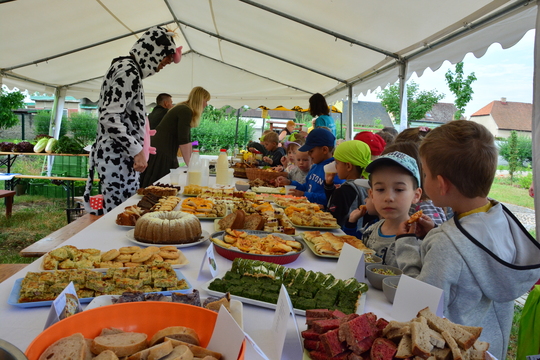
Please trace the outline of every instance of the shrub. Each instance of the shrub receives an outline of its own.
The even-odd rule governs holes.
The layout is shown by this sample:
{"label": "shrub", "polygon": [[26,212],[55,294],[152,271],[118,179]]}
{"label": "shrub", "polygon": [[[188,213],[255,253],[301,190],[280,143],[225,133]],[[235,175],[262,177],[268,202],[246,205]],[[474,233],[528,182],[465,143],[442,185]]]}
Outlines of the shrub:
{"label": "shrub", "polygon": [[24,107],[24,96],[20,91],[15,91],[10,93],[6,91],[0,87],[0,129],[7,129],[13,127],[19,123],[19,120],[16,116],[12,111],[14,109],[18,109]]}
{"label": "shrub", "polygon": [[529,189],[530,185],[531,186],[533,179],[532,172],[529,172],[527,175],[519,177],[518,179],[518,183],[521,188]]}
{"label": "shrub", "polygon": [[[191,137],[193,141],[198,141],[202,153],[217,153],[221,148],[232,149],[235,143],[236,128],[237,121],[236,112],[227,112],[227,108],[219,109],[208,106],[203,113],[199,127],[191,129]],[[251,141],[254,133],[253,127],[254,121],[238,119],[238,135],[236,139],[236,143],[241,147],[245,147],[247,143]]]}
{"label": "shrub", "polygon": [[[51,118],[51,114],[49,110],[42,110],[37,112],[34,116],[34,123],[35,133],[40,134],[49,134]],[[67,118],[62,116],[61,127],[59,137],[66,135],[68,130]]]}
{"label": "shrub", "polygon": [[[519,167],[526,167],[532,163],[532,139],[525,136],[519,135],[517,137],[517,162]],[[499,153],[509,164],[512,155],[512,151],[511,147],[509,143],[509,139],[505,139],[499,146]]]}
{"label": "shrub", "polygon": [[73,138],[85,145],[92,144],[95,140],[97,135],[98,117],[89,113],[85,112],[77,112],[71,114],[69,125],[69,130],[72,134]]}

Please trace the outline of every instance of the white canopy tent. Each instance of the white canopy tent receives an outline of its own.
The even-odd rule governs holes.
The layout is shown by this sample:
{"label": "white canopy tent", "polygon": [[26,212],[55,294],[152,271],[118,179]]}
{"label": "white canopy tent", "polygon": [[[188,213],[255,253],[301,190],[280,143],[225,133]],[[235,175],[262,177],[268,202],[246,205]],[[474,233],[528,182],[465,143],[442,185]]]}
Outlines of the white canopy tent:
{"label": "white canopy tent", "polygon": [[[286,107],[308,107],[308,97],[319,91],[332,103],[345,97],[367,92],[410,77],[415,72],[420,76],[428,67],[435,71],[446,59],[456,64],[469,52],[481,57],[490,45],[496,42],[506,49],[517,43],[528,30],[536,28],[538,0],[421,0],[397,1],[343,0],[49,0],[0,1],[0,81],[9,87],[56,94],[60,105],[63,96],[86,97],[94,101],[98,99],[101,79],[113,58],[127,53],[140,34],[151,26],[162,25],[177,31],[176,45],[183,45],[183,58],[180,64],[169,66],[143,82],[148,105],[161,92],[170,93],[175,101],[184,100],[193,86],[204,86],[212,95],[211,105]],[[537,86],[540,82],[536,81],[533,132],[538,133],[537,124],[540,116]],[[540,146],[535,144],[534,154],[540,153]],[[535,166],[540,164],[535,155]]]}

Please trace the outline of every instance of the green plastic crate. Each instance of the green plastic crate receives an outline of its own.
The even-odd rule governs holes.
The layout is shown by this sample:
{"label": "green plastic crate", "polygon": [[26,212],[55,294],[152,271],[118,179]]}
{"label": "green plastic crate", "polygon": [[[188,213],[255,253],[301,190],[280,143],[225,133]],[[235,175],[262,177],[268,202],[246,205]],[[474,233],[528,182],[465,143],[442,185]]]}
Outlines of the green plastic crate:
{"label": "green plastic crate", "polygon": [[79,177],[86,178],[88,175],[88,157],[84,156],[54,156],[54,160],[51,172],[51,174],[58,176]]}

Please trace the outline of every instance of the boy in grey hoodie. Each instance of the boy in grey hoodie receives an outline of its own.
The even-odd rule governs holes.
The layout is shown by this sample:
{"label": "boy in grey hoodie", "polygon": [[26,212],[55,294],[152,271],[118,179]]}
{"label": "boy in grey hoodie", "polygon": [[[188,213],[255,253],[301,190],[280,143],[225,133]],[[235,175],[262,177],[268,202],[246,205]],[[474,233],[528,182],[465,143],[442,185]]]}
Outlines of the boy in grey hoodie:
{"label": "boy in grey hoodie", "polygon": [[459,120],[445,124],[431,131],[421,143],[420,156],[425,175],[424,189],[437,207],[452,207],[455,214],[453,218],[428,232],[423,241],[419,242],[415,234],[426,234],[426,223],[422,220],[409,226],[404,222],[396,241],[396,250],[398,266],[408,269],[407,274],[444,290],[444,314],[450,321],[469,326],[479,326],[483,328],[480,340],[490,342],[489,351],[498,359],[505,359],[508,345],[513,314],[513,304],[515,299],[527,292],[540,276],[540,245],[506,207],[494,200],[487,198],[495,174],[497,163],[497,151],[492,134],[483,126],[471,121]]}

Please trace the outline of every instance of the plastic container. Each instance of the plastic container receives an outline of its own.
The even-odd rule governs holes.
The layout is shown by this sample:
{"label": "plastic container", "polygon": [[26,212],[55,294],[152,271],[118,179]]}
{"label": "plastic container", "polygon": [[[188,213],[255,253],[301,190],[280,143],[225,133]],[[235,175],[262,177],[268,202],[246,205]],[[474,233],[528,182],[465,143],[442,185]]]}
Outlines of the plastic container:
{"label": "plastic container", "polygon": [[226,149],[221,149],[218,158],[216,168],[216,184],[221,185],[229,185],[229,177],[228,170],[229,166],[228,157]]}
{"label": "plastic container", "polygon": [[208,186],[209,184],[209,159],[205,158],[206,159],[201,158],[202,170],[202,182],[201,186]]}
{"label": "plastic container", "polygon": [[192,154],[188,168],[187,177],[187,185],[197,185],[202,186],[202,165],[200,157],[199,150],[195,149]]}

